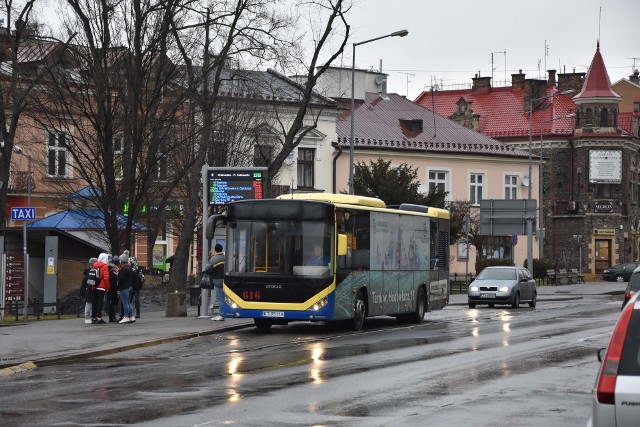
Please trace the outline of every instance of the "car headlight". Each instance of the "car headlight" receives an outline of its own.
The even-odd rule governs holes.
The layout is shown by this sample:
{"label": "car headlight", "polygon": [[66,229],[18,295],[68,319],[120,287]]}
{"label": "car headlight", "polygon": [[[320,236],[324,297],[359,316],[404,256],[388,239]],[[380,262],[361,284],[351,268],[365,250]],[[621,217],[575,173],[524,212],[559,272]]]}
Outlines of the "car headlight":
{"label": "car headlight", "polygon": [[605,273],[609,273],[610,271],[606,269],[602,272]]}
{"label": "car headlight", "polygon": [[306,309],[309,311],[317,311],[327,305],[328,301],[326,297],[318,301],[308,308]]}
{"label": "car headlight", "polygon": [[480,289],[479,288],[478,286],[471,286],[470,289],[471,291],[476,292]]}
{"label": "car headlight", "polygon": [[511,288],[508,286],[501,286],[503,287],[499,287],[499,291],[502,292],[509,292]]}

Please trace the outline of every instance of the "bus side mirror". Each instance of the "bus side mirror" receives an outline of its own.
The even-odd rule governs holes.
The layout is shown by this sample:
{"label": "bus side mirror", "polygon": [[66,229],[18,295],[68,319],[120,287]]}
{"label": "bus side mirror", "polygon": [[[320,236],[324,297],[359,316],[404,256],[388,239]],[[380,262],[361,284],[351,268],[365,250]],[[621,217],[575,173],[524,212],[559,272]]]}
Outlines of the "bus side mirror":
{"label": "bus side mirror", "polygon": [[344,234],[338,234],[338,242],[337,255],[340,256],[345,256],[347,253],[347,236]]}
{"label": "bus side mirror", "polygon": [[223,225],[227,224],[226,223],[226,215],[222,214],[218,214],[209,216],[206,222],[206,239],[210,240],[214,238],[214,234],[217,221],[222,221]]}

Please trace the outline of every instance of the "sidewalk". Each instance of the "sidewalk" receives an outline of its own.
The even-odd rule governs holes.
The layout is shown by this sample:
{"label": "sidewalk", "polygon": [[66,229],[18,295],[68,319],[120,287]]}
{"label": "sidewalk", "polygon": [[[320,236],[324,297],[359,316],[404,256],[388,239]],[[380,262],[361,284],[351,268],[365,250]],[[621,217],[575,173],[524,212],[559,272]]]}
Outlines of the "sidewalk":
{"label": "sidewalk", "polygon": [[[85,324],[83,318],[26,322],[9,326],[0,326],[0,377],[46,364],[68,360],[75,360],[111,354],[146,346],[150,346],[248,327],[253,327],[253,319],[227,319],[221,322],[215,322],[207,318],[197,318],[197,307],[188,307],[187,317],[165,317],[164,307],[156,307],[154,311],[143,311],[135,323],[122,325],[113,323],[99,325]],[[538,302],[580,299],[588,296],[621,294],[626,287],[626,283],[606,282],[588,282],[583,284],[538,287]],[[451,294],[450,305],[467,305],[466,294]]]}

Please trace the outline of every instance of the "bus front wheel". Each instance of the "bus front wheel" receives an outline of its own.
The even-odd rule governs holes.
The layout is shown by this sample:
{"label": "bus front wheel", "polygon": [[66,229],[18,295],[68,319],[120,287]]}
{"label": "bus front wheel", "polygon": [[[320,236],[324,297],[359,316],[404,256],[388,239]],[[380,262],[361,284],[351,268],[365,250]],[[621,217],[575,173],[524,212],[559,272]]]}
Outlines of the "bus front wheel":
{"label": "bus front wheel", "polygon": [[424,317],[426,309],[426,295],[425,291],[423,287],[421,287],[418,292],[418,296],[416,304],[416,308],[415,312],[411,313],[410,319],[412,323],[420,324],[424,322]]}
{"label": "bus front wheel", "polygon": [[258,318],[254,318],[254,322],[257,329],[262,330],[267,330],[271,328],[272,324],[272,322],[266,319]]}
{"label": "bus front wheel", "polygon": [[354,309],[354,313],[353,326],[354,330],[358,331],[362,329],[366,315],[366,302],[361,291],[358,291],[356,298]]}

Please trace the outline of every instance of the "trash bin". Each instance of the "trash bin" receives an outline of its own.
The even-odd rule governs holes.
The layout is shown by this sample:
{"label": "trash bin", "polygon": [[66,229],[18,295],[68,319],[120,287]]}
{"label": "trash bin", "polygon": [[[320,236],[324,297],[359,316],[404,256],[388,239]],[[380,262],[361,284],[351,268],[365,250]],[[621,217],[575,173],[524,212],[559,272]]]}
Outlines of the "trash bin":
{"label": "trash bin", "polygon": [[199,286],[191,286],[190,289],[190,305],[193,306],[199,306],[200,304],[200,294],[201,290],[200,290]]}

